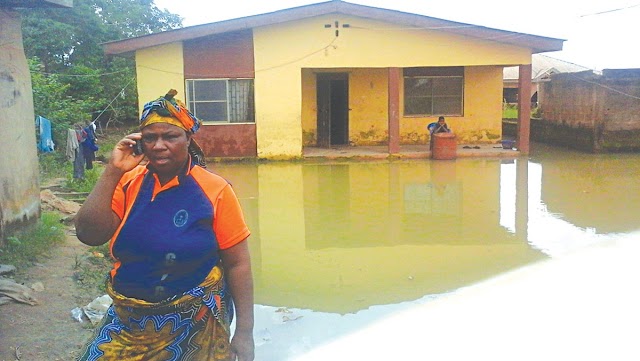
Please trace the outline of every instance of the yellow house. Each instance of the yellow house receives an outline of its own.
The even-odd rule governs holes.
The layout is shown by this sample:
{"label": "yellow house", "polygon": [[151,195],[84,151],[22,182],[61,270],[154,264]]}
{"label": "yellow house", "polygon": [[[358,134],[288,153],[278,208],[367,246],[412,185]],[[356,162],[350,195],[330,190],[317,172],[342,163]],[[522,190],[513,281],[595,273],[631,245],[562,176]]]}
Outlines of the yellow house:
{"label": "yellow house", "polygon": [[[519,88],[522,95],[530,92],[531,54],[562,50],[563,40],[500,30],[334,0],[270,13],[184,28],[105,44],[105,53],[112,55],[135,55],[140,104],[155,98],[172,88],[178,89],[190,110],[206,124],[196,136],[208,157],[255,157],[269,159],[290,159],[302,157],[304,147],[387,145],[390,154],[397,153],[401,144],[427,144],[429,136],[427,125],[443,115],[456,134],[458,143],[498,143],[501,139],[503,67],[519,65],[521,77]],[[530,105],[525,101],[521,106],[517,148],[522,152],[528,151]]]}

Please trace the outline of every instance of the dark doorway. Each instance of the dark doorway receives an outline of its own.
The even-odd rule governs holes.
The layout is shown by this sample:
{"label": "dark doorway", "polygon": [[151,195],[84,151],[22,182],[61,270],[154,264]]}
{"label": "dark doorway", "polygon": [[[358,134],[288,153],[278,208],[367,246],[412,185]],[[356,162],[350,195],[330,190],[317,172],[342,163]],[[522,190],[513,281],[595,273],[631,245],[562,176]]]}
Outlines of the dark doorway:
{"label": "dark doorway", "polygon": [[326,147],[333,145],[347,145],[349,140],[348,137],[348,106],[349,102],[348,95],[348,73],[323,73],[317,75],[317,146]]}

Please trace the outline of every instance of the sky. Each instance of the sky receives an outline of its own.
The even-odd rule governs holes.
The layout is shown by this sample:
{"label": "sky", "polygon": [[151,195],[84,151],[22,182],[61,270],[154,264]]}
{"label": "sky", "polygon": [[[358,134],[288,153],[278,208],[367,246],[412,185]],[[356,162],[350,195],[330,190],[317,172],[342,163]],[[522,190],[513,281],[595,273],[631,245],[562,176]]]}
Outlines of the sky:
{"label": "sky", "polygon": [[[543,54],[567,61],[596,70],[628,68],[640,68],[640,48],[635,45],[637,41],[631,34],[640,35],[640,0],[582,0],[578,2],[558,0],[538,0],[534,1],[516,0],[438,0],[348,0],[352,3],[412,13],[454,21],[493,28],[561,39],[566,40],[562,51]],[[202,0],[155,0],[156,5],[182,17],[184,26],[196,25],[260,14],[300,6],[321,2],[321,0],[279,0],[275,1],[255,0],[243,0],[227,1],[222,7],[220,1]]]}

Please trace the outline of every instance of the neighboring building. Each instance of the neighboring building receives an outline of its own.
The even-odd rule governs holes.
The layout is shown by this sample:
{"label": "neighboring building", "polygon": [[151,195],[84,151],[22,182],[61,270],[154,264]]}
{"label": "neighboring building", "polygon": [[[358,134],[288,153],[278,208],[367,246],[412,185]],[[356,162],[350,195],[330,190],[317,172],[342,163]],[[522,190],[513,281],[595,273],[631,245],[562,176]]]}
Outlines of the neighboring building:
{"label": "neighboring building", "polygon": [[[531,54],[562,50],[563,40],[500,30],[334,0],[265,14],[189,27],[105,44],[106,55],[135,55],[140,106],[171,88],[178,89],[190,108],[206,124],[196,136],[209,157],[255,157],[271,159],[301,158],[305,146],[322,147],[349,145],[388,145],[390,153],[398,153],[400,144],[428,144],[427,125],[443,114],[456,134],[459,143],[495,143],[501,139],[503,67],[518,66],[526,73],[530,72]],[[519,135],[521,152],[528,152],[528,112],[521,107],[523,116]],[[529,91],[531,80],[527,75],[521,85],[525,93]]]}
{"label": "neighboring building", "polygon": [[43,7],[72,7],[72,0],[0,0],[0,129],[2,129],[2,142],[0,142],[0,210],[0,244],[10,231],[26,224],[35,222],[39,218],[40,210],[39,170],[36,146],[35,121],[32,92],[31,79],[23,47],[21,24],[21,16],[14,8]]}
{"label": "neighboring building", "polygon": [[[572,73],[592,70],[586,67],[562,60],[541,54],[532,54],[532,73],[531,96],[531,101],[532,105],[537,105],[540,98],[539,93],[541,89],[541,83],[549,81],[552,74],[565,73]],[[506,67],[503,71],[503,94],[504,102],[514,104],[518,102],[518,91],[519,67]]]}
{"label": "neighboring building", "polygon": [[564,73],[552,75],[550,81],[543,83],[541,90],[541,107],[542,119],[534,120],[531,126],[531,138],[537,141],[565,146],[586,151],[601,152],[640,151],[640,69],[603,69],[602,75],[587,71],[580,73]]}

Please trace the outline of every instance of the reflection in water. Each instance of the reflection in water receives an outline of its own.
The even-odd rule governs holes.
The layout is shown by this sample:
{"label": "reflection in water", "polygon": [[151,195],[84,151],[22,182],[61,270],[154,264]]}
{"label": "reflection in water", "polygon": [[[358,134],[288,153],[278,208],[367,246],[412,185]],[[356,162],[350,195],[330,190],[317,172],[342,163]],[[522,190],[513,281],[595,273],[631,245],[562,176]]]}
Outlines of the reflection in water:
{"label": "reflection in water", "polygon": [[[453,161],[428,161],[424,160],[355,162],[238,164],[216,164],[215,171],[231,181],[240,199],[252,233],[250,240],[256,289],[256,303],[343,313],[359,311],[373,305],[397,303],[453,290],[589,242],[594,242],[607,234],[595,232],[599,226],[611,232],[623,232],[631,228],[631,223],[605,221],[625,212],[639,213],[640,201],[633,202],[633,209],[619,207],[616,212],[610,211],[596,227],[583,226],[591,219],[563,212],[565,208],[571,211],[580,207],[597,207],[609,188],[601,185],[613,185],[626,188],[615,192],[631,192],[639,188],[636,178],[608,179],[606,175],[617,172],[599,171],[596,178],[586,176],[584,167],[594,170],[588,161],[581,168],[572,161],[561,162],[562,154],[548,159],[505,161],[494,159],[460,159]],[[567,180],[580,178],[580,186],[597,197],[574,197],[576,184]],[[598,168],[618,163],[599,159]],[[554,213],[548,212],[553,204]]]}

